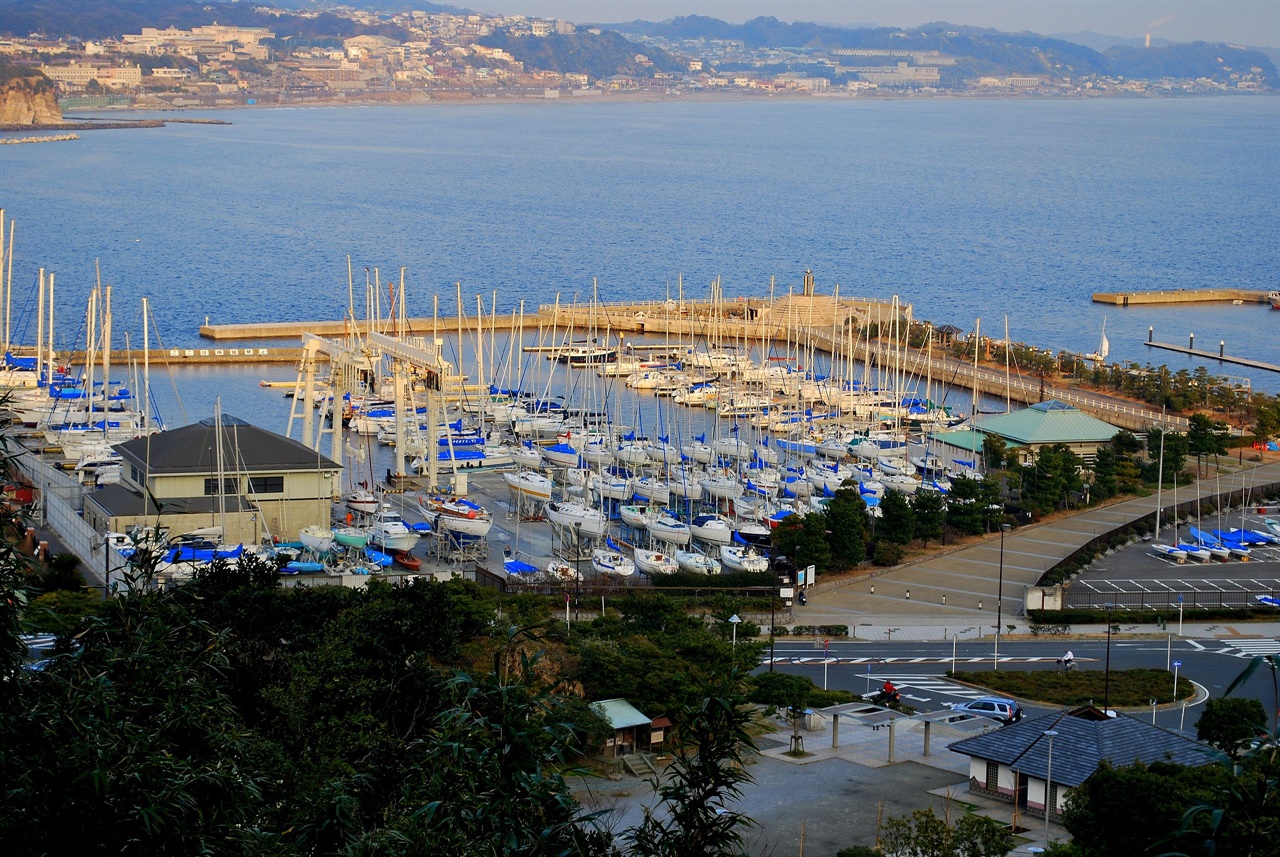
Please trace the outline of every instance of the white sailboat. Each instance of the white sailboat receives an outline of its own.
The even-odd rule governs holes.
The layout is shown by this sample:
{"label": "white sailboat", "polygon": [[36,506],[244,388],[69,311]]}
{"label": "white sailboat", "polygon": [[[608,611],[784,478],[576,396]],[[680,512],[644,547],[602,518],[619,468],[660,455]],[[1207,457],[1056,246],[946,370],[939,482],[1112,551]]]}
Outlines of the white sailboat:
{"label": "white sailboat", "polygon": [[1085,355],[1085,359],[1097,364],[1101,364],[1105,362],[1109,354],[1109,341],[1105,332],[1106,318],[1104,317],[1100,341],[1097,351]]}

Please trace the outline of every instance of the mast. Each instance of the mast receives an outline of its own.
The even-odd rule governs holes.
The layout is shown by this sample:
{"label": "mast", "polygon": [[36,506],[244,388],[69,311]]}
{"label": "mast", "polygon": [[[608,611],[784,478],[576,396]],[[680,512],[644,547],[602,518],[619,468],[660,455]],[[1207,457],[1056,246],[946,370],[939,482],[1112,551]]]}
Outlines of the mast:
{"label": "mast", "polygon": [[973,416],[971,419],[975,419],[978,412],[978,386],[979,382],[978,373],[978,353],[980,345],[980,318],[975,320],[974,344],[974,363],[971,412]]}
{"label": "mast", "polygon": [[1007,312],[1004,317],[1005,333],[1004,341],[1005,363],[1006,410],[1006,413],[1011,413],[1010,358],[1010,342]]}
{"label": "mast", "polygon": [[[36,367],[37,386],[40,382],[42,365],[44,358],[44,332],[45,310],[45,268],[40,268],[38,274],[38,311],[36,349]],[[52,365],[48,365],[49,374],[47,381],[52,382]]]}
{"label": "mast", "polygon": [[142,297],[143,339],[143,365],[142,400],[142,427],[150,429],[149,397],[149,311],[148,298]]}
{"label": "mast", "polygon": [[11,343],[10,313],[11,305],[10,283],[5,281],[2,275],[4,269],[5,251],[3,242],[5,209],[0,208],[0,284],[3,288],[3,297],[5,309],[4,334],[4,353],[6,357],[10,353]]}

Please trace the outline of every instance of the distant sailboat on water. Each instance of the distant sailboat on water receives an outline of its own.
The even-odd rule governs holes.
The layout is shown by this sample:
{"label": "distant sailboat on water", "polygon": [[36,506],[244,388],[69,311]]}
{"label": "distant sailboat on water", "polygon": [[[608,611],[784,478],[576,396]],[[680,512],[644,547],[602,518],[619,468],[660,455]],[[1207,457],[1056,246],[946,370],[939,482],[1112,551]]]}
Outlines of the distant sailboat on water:
{"label": "distant sailboat on water", "polygon": [[1106,319],[1104,315],[1100,342],[1096,352],[1085,355],[1085,359],[1097,364],[1104,363],[1109,355],[1109,341],[1105,332]]}

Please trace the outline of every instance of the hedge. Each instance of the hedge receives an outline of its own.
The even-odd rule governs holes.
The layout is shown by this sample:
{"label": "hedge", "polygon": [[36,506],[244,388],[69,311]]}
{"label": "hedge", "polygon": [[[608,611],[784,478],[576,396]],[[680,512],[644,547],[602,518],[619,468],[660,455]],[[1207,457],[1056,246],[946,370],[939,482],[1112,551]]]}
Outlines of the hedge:
{"label": "hedge", "polygon": [[[1060,610],[1027,610],[1027,617],[1032,623],[1044,625],[1106,624],[1109,617],[1113,624],[1157,624],[1162,618],[1166,624],[1178,622],[1178,611],[1176,607],[1159,610],[1129,610],[1117,608],[1110,611],[1094,608],[1068,608]],[[1183,614],[1184,621],[1206,621],[1255,619],[1276,621],[1280,619],[1280,611],[1275,608],[1244,607],[1240,608],[1219,607],[1202,608],[1186,605]]]}
{"label": "hedge", "polygon": [[799,636],[818,635],[826,637],[849,637],[849,629],[848,625],[796,625],[789,633],[784,626],[775,631],[779,634],[790,634]]}

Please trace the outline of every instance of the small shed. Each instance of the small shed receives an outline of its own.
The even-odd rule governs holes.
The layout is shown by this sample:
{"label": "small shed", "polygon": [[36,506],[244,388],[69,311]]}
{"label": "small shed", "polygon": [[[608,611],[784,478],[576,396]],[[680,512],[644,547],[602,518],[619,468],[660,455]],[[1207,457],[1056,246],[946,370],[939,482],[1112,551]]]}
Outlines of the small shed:
{"label": "small shed", "polygon": [[605,748],[612,748],[612,756],[627,755],[636,751],[637,746],[648,747],[653,721],[623,698],[592,702],[591,707],[610,724],[614,734],[605,741]]}

